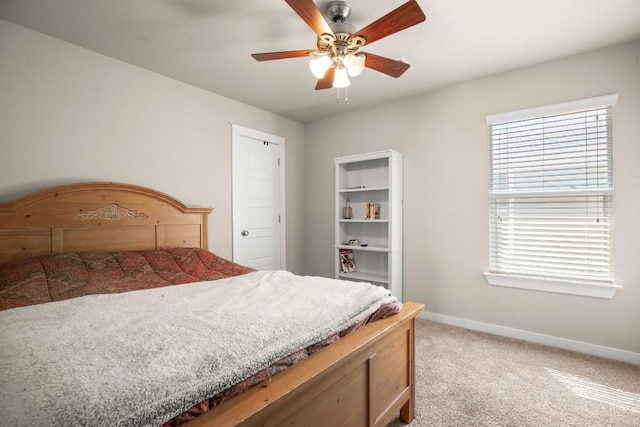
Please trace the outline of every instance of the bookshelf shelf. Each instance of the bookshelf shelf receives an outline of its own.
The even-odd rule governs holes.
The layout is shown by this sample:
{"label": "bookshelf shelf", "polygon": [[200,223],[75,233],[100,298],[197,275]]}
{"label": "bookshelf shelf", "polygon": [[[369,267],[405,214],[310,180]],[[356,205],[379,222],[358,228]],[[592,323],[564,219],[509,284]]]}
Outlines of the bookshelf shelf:
{"label": "bookshelf shelf", "polygon": [[388,220],[384,219],[338,219],[338,222],[345,223],[388,223]]}
{"label": "bookshelf shelf", "polygon": [[342,244],[340,245],[336,245],[337,250],[338,249],[351,249],[355,252],[359,251],[368,252],[388,252],[390,251],[388,247],[382,246],[355,246],[346,244]]}
{"label": "bookshelf shelf", "polygon": [[340,273],[338,277],[341,279],[360,281],[374,282],[378,284],[388,284],[388,275],[384,274],[366,273],[354,272],[352,273]]}

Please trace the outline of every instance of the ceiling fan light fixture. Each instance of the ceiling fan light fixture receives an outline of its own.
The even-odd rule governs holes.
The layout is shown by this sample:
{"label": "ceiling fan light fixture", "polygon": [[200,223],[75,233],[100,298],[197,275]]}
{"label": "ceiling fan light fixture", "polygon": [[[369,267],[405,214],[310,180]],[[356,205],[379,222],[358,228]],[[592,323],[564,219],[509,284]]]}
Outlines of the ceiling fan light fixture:
{"label": "ceiling fan light fixture", "polygon": [[347,87],[351,84],[348,78],[347,68],[341,66],[341,67],[336,68],[335,73],[333,84],[334,89],[335,88],[343,88]]}
{"label": "ceiling fan light fixture", "polygon": [[349,53],[344,56],[343,63],[347,70],[349,76],[355,77],[362,73],[365,67],[365,59],[366,59],[365,55],[360,54],[356,55],[351,53]]}
{"label": "ceiling fan light fixture", "polygon": [[314,76],[319,79],[323,78],[327,71],[331,66],[333,62],[331,58],[327,55],[322,55],[312,58],[309,63],[310,69]]}

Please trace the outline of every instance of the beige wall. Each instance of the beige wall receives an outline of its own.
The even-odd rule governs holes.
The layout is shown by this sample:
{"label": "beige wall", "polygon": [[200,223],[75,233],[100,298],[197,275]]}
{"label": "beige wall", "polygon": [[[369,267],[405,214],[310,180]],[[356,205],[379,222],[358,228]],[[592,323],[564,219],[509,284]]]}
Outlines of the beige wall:
{"label": "beige wall", "polygon": [[7,201],[34,191],[55,185],[85,181],[117,181],[151,187],[173,196],[187,205],[212,206],[214,210],[210,217],[210,249],[222,256],[231,257],[231,122],[286,138],[286,185],[288,269],[302,273],[304,247],[297,237],[302,233],[304,129],[301,124],[150,72],[93,52],[0,20],[0,201]]}
{"label": "beige wall", "polygon": [[[640,353],[640,145],[640,44],[633,43],[564,59],[457,85],[397,102],[308,124],[305,129],[307,214],[306,255],[308,274],[331,275],[333,271],[332,239],[333,189],[333,157],[390,148],[404,153],[404,298],[425,304],[428,312],[497,325]],[[611,300],[488,286],[482,274],[488,267],[488,167],[486,115],[607,94],[620,93],[619,104],[614,108],[615,192],[616,237],[615,256],[616,281],[625,286]]]}

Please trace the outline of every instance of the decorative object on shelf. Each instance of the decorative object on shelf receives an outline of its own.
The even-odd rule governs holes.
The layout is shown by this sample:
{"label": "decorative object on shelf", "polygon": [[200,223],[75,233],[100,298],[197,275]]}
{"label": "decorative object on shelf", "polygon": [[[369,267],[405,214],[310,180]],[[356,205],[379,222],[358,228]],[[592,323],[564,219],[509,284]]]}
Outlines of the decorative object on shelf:
{"label": "decorative object on shelf", "polygon": [[359,244],[359,240],[355,239],[351,239],[350,241],[349,239],[349,245],[354,246],[358,246]]}
{"label": "decorative object on shelf", "polygon": [[356,272],[357,270],[355,260],[352,249],[340,249],[340,259],[342,271],[344,273]]}
{"label": "decorative object on shelf", "polygon": [[366,212],[365,219],[369,220],[374,219],[380,219],[380,203],[367,203],[366,206]]}
{"label": "decorative object on shelf", "polygon": [[350,205],[350,201],[347,197],[346,201],[346,205],[343,209],[343,219],[351,219],[352,217],[352,209]]}

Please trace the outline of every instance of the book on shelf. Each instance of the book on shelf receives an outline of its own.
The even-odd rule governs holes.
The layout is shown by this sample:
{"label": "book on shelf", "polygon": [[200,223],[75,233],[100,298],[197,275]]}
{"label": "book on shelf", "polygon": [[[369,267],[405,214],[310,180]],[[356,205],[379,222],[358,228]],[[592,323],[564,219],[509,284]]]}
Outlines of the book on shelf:
{"label": "book on shelf", "polygon": [[368,220],[373,219],[380,219],[380,207],[381,209],[380,203],[367,203],[366,206],[366,214],[365,218]]}
{"label": "book on shelf", "polygon": [[352,249],[340,249],[339,253],[341,265],[342,272],[345,273],[356,272],[357,270],[354,255]]}

